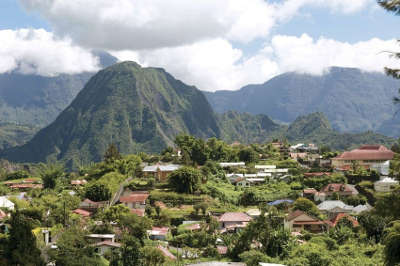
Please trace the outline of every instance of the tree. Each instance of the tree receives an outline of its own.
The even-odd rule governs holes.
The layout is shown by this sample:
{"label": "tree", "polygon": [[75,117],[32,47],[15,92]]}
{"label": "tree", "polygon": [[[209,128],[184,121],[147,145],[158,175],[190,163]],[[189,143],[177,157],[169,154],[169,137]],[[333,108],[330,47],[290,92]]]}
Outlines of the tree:
{"label": "tree", "polygon": [[239,255],[239,256],[243,262],[245,262],[247,266],[257,266],[261,265],[258,263],[263,262],[268,262],[270,258],[265,254],[259,251],[255,250],[251,250],[249,251],[243,252],[243,253]]}
{"label": "tree", "polygon": [[117,146],[113,143],[109,145],[104,155],[104,160],[106,163],[110,163],[115,161],[116,160],[120,160],[122,158],[118,150]]}
{"label": "tree", "polygon": [[36,239],[32,232],[33,227],[31,219],[23,215],[17,210],[16,212],[12,214],[10,222],[11,229],[7,248],[6,253],[6,257],[9,261],[9,265],[24,265],[28,266],[45,265],[41,257],[41,252],[36,246]]}
{"label": "tree", "polygon": [[185,193],[192,194],[196,191],[197,191],[201,184],[202,176],[201,172],[199,170],[189,167],[183,167],[179,169],[170,174],[169,179],[169,185],[170,185],[172,189],[179,193]]}
{"label": "tree", "polygon": [[163,265],[164,261],[165,263],[165,258],[162,252],[157,248],[147,246],[149,247],[144,247],[141,252],[142,253],[144,265],[149,265],[154,266]]}
{"label": "tree", "polygon": [[385,236],[383,242],[385,245],[384,254],[385,252],[385,264],[389,266],[399,265],[400,261],[400,221],[396,221],[392,223],[391,222],[390,227],[388,227],[385,231]]}
{"label": "tree", "polygon": [[64,167],[62,164],[58,163],[51,163],[45,164],[41,163],[38,167],[38,173],[39,175],[42,179],[44,188],[54,189],[56,185],[58,179],[64,176]]}
{"label": "tree", "polygon": [[243,162],[250,163],[257,162],[259,159],[259,154],[253,149],[249,147],[250,148],[247,148],[240,150],[238,155],[240,161],[245,161]]}
{"label": "tree", "polygon": [[316,205],[310,200],[306,198],[299,198],[294,202],[293,209],[294,210],[300,210],[305,212],[308,214],[315,216],[319,216],[320,214],[320,213]]}
{"label": "tree", "polygon": [[386,217],[391,221],[400,219],[400,187],[398,187],[391,192],[378,197],[375,208],[378,214],[384,217]]}
{"label": "tree", "polygon": [[96,202],[101,201],[106,201],[110,199],[111,197],[111,192],[109,188],[106,185],[102,184],[95,183],[86,188],[85,195],[85,197],[91,200]]}
{"label": "tree", "polygon": [[136,266],[141,265],[142,252],[141,251],[141,245],[138,239],[132,236],[128,235],[126,235],[123,240],[123,244],[121,248],[122,265],[127,266]]}
{"label": "tree", "polygon": [[379,243],[382,237],[386,223],[385,219],[383,217],[372,212],[363,212],[358,218],[358,220],[363,228],[364,228],[368,238],[374,238],[375,242]]}
{"label": "tree", "polygon": [[[400,0],[377,0],[379,5],[380,5],[385,9],[390,12],[392,12],[397,15],[400,15]],[[400,69],[396,68],[393,68],[385,67],[385,72],[387,75],[392,77],[396,79],[400,79]],[[397,59],[400,59],[400,53],[398,52],[389,52],[391,56]],[[394,103],[399,104],[400,102],[400,98],[398,97],[394,97]],[[400,90],[399,88],[399,92],[400,94]]]}
{"label": "tree", "polygon": [[57,241],[57,249],[52,249],[49,254],[51,259],[56,262],[56,265],[65,266],[95,265],[103,265],[100,256],[95,252],[95,248],[92,244],[85,236],[88,233],[84,231],[78,226],[74,226],[66,229],[60,236]]}

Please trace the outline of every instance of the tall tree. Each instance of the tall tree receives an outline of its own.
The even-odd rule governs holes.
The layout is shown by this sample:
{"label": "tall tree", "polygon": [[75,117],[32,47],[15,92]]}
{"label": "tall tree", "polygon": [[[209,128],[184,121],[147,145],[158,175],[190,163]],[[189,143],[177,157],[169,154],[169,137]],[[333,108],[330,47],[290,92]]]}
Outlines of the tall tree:
{"label": "tall tree", "polygon": [[[379,5],[383,7],[385,9],[390,12],[392,12],[396,15],[400,15],[400,0],[377,0]],[[391,76],[396,79],[400,79],[400,69],[396,68],[393,68],[385,67],[385,71],[387,75]],[[397,59],[400,59],[400,52],[389,52],[391,56],[392,56]],[[394,100],[395,103],[398,104],[400,103],[400,97],[395,97]],[[399,92],[400,94],[400,90],[399,88]]]}
{"label": "tall tree", "polygon": [[57,183],[58,179],[64,176],[64,167],[62,164],[58,163],[46,163],[48,164],[40,163],[38,169],[38,173],[42,179],[43,181],[43,187],[46,188],[54,189]]}
{"label": "tall tree", "polygon": [[118,160],[122,158],[117,147],[113,142],[112,144],[110,144],[106,151],[104,155],[104,161],[108,163],[112,162],[116,160]]}
{"label": "tall tree", "polygon": [[32,232],[32,226],[31,219],[22,215],[18,210],[12,214],[10,223],[11,227],[8,248],[6,251],[6,257],[9,261],[9,265],[24,265],[28,266],[45,265],[41,257],[41,252],[36,246],[36,239]]}
{"label": "tall tree", "polygon": [[180,193],[184,193],[193,194],[199,187],[201,183],[202,177],[202,175],[200,171],[196,169],[189,167],[183,167],[179,169],[170,174],[169,179],[169,183],[172,188],[177,192]]}
{"label": "tall tree", "polygon": [[385,264],[389,266],[399,265],[400,263],[400,221],[394,221],[385,231],[385,235],[383,243],[385,244],[385,250],[384,248],[385,258]]}

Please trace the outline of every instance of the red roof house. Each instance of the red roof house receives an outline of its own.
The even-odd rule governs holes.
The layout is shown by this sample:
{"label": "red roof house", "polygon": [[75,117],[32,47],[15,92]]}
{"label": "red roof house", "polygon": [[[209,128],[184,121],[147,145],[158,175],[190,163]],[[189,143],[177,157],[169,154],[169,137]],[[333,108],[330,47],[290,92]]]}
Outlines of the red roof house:
{"label": "red roof house", "polygon": [[146,204],[146,200],[148,199],[149,195],[146,191],[146,193],[134,193],[136,192],[132,193],[127,196],[121,196],[119,200],[122,203],[126,206],[131,209],[145,208]]}
{"label": "red roof house", "polygon": [[91,212],[81,209],[76,209],[72,211],[74,212],[73,213],[80,215],[84,217],[88,217],[91,216]]}
{"label": "red roof house", "polygon": [[356,188],[350,185],[346,184],[331,183],[333,184],[328,184],[328,185],[322,188],[320,192],[322,192],[326,194],[324,195],[330,196],[334,193],[338,193],[341,196],[348,196],[355,195],[359,194]]}
{"label": "red roof house", "polygon": [[326,230],[326,223],[315,217],[309,215],[302,211],[298,210],[296,210],[288,215],[285,219],[284,222],[284,226],[285,228],[290,230],[291,231],[299,232],[303,230],[305,230],[309,231],[313,233],[318,233],[322,232]]}
{"label": "red roof house", "polygon": [[247,225],[252,219],[250,216],[245,213],[241,212],[227,212],[222,215],[218,220],[220,224],[220,226],[221,232],[225,232],[229,230],[231,230],[235,231],[239,228],[243,228],[247,226]]}
{"label": "red roof house", "polygon": [[355,227],[359,226],[359,222],[353,217],[346,213],[338,213],[337,215],[330,220],[324,221],[331,227],[335,227],[338,223],[339,221],[343,219],[347,219],[352,223],[353,227]]}

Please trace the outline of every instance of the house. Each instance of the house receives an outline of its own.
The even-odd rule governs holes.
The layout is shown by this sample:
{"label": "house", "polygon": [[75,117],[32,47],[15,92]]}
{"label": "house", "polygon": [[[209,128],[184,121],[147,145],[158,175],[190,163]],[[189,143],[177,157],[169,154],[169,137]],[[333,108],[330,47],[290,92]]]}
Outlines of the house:
{"label": "house", "polygon": [[308,154],[304,152],[290,152],[290,154],[289,154],[291,159],[297,160],[301,159],[305,160],[306,159]]}
{"label": "house", "polygon": [[95,244],[93,245],[96,247],[95,250],[98,254],[102,256],[103,255],[110,250],[118,248],[119,248],[123,245],[121,243],[109,241],[103,241]]}
{"label": "house", "polygon": [[168,231],[169,233],[169,228],[167,227],[152,227],[152,229],[151,230],[147,230],[148,235],[151,240],[158,240],[165,241],[167,237]]}
{"label": "house", "polygon": [[356,149],[342,153],[342,154],[332,159],[332,166],[337,169],[341,169],[347,167],[352,167],[353,164],[356,163],[361,166],[363,166],[367,168],[371,168],[372,166],[376,167],[376,164],[385,164],[388,160],[392,160],[395,153],[384,146],[380,145],[364,145]]}
{"label": "house", "polygon": [[314,197],[315,195],[318,191],[316,189],[312,188],[308,188],[304,189],[302,193],[302,197],[306,198],[310,200],[314,200]]}
{"label": "house", "polygon": [[72,211],[74,213],[79,215],[83,217],[89,217],[91,216],[91,212],[81,209],[76,209]]}
{"label": "house", "polygon": [[220,225],[220,228],[222,232],[231,231],[235,231],[238,229],[246,227],[247,225],[252,219],[250,216],[245,213],[241,212],[228,212],[223,214],[223,215],[219,217],[218,221]]}
{"label": "house", "polygon": [[247,178],[246,181],[250,183],[252,185],[257,185],[265,183],[265,178]]}
{"label": "house", "polygon": [[168,175],[177,170],[182,166],[178,165],[172,164],[165,165],[157,164],[155,165],[145,166],[143,170],[144,175],[147,176],[151,175],[159,181],[164,182],[167,180],[168,176]]}
{"label": "house", "polygon": [[379,173],[384,176],[388,176],[389,174],[390,166],[390,162],[388,159],[388,161],[381,163],[372,164],[371,167],[371,169],[375,170]]}
{"label": "house", "polygon": [[217,245],[217,251],[219,255],[226,255],[228,251],[228,247],[226,246],[221,246]]}
{"label": "house", "polygon": [[131,209],[130,212],[134,214],[135,214],[140,217],[144,217],[145,215],[145,209],[143,208],[139,209]]}
{"label": "house", "polygon": [[20,190],[27,191],[25,190],[36,189],[42,189],[44,185],[40,184],[26,183],[28,184],[14,184],[10,186],[11,189]]}
{"label": "house", "polygon": [[99,202],[95,202],[88,199],[86,199],[80,203],[79,208],[87,211],[92,212],[96,211],[96,210],[105,206],[109,203],[105,201]]}
{"label": "house", "polygon": [[87,180],[83,179],[81,180],[71,180],[71,185],[76,186],[84,185],[87,184]]}
{"label": "house", "polygon": [[9,216],[4,212],[5,211],[0,210],[0,222],[3,220]]}
{"label": "house", "polygon": [[246,214],[252,218],[253,219],[254,219],[260,216],[261,215],[261,211],[258,209],[251,209],[247,211],[246,210]]}
{"label": "house", "polygon": [[333,173],[327,172],[313,172],[309,173],[304,173],[304,178],[314,177],[318,177],[329,176]]}
{"label": "house", "polygon": [[223,162],[219,163],[220,167],[224,168],[231,167],[245,167],[245,163],[243,162]]}
{"label": "house", "polygon": [[266,169],[276,169],[276,165],[255,165],[255,169],[261,169],[265,170]]}
{"label": "house", "polygon": [[399,185],[399,182],[392,178],[386,177],[374,183],[374,187],[375,191],[380,192],[388,192],[392,191],[395,186]]}
{"label": "house", "polygon": [[93,242],[98,243],[106,241],[111,242],[115,242],[115,234],[90,234],[86,236],[89,239],[93,240]]}
{"label": "house", "polygon": [[15,204],[6,197],[5,196],[1,196],[3,197],[0,197],[0,208],[4,208],[10,210],[14,210]]}
{"label": "house", "polygon": [[349,205],[347,205],[343,202],[339,200],[328,200],[321,203],[317,206],[318,208],[321,212],[326,214],[331,218],[335,216],[339,213],[350,213],[352,212],[354,207]]}
{"label": "house", "polygon": [[328,185],[322,188],[320,192],[324,192],[327,197],[330,197],[335,193],[339,194],[340,197],[343,197],[355,195],[359,194],[359,193],[355,187],[351,185],[347,184],[333,183],[332,184],[328,184]]}
{"label": "house", "polygon": [[243,177],[239,177],[231,181],[232,184],[237,186],[244,187],[250,187],[251,183],[248,181]]}
{"label": "house", "polygon": [[359,222],[353,217],[346,213],[338,213],[329,220],[325,221],[325,224],[326,222],[328,226],[332,227],[336,227],[336,226],[340,220],[345,219],[346,219],[352,223],[353,227],[355,227],[359,226]]}
{"label": "house", "polygon": [[290,231],[299,232],[303,230],[310,231],[308,232],[315,233],[320,233],[326,231],[327,227],[326,223],[325,223],[317,218],[311,216],[302,211],[298,210],[296,210],[288,215],[284,220],[284,228],[290,230]]}
{"label": "house", "polygon": [[131,209],[144,209],[146,206],[146,200],[148,199],[149,195],[150,194],[146,191],[147,192],[134,192],[130,194],[127,196],[121,196],[119,200],[119,201],[127,207]]}
{"label": "house", "polygon": [[294,201],[289,199],[282,199],[280,200],[276,200],[272,202],[269,202],[268,205],[271,206],[276,206],[281,204],[285,204],[289,205],[293,204]]}
{"label": "house", "polygon": [[364,211],[371,211],[369,210],[373,209],[373,207],[367,203],[364,205],[359,205],[353,208],[353,214],[359,214]]}

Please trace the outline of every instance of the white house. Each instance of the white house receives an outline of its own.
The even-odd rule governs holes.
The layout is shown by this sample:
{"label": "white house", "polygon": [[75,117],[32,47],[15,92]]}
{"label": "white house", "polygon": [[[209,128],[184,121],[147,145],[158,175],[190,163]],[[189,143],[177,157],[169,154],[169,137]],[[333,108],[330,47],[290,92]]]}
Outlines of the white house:
{"label": "white house", "polygon": [[95,250],[98,254],[103,255],[108,251],[112,249],[119,248],[123,245],[120,243],[108,241],[103,241],[95,244]]}
{"label": "white house", "polygon": [[245,163],[243,162],[222,162],[218,164],[223,168],[230,167],[245,167]]}
{"label": "white house", "polygon": [[86,237],[92,240],[96,243],[98,243],[106,241],[111,242],[115,242],[115,234],[90,234],[86,236]]}
{"label": "white house", "polygon": [[276,169],[276,165],[255,165],[255,168],[258,169]]}
{"label": "white house", "polygon": [[9,210],[14,210],[14,208],[15,204],[6,197],[5,196],[1,196],[3,197],[0,197],[0,208],[5,208]]}
{"label": "white house", "polygon": [[371,169],[373,169],[377,171],[382,175],[384,176],[388,176],[389,174],[390,165],[390,161],[388,160],[382,163],[376,163],[371,165]]}
{"label": "white house", "polygon": [[392,178],[386,177],[374,183],[374,189],[378,192],[389,192],[393,190],[393,187],[399,184],[399,182]]}
{"label": "white house", "polygon": [[354,207],[349,205],[347,205],[343,202],[339,200],[328,200],[321,203],[317,206],[320,211],[327,214],[329,217],[333,217],[334,216],[338,213],[350,213],[352,212]]}

